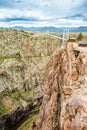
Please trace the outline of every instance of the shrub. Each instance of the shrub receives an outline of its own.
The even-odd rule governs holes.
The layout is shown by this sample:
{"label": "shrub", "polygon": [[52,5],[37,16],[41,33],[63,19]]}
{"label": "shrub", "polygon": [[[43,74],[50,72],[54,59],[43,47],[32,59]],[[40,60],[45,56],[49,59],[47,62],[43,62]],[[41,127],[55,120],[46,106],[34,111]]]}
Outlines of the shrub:
{"label": "shrub", "polygon": [[82,40],[83,36],[84,35],[80,32],[78,35],[77,40],[80,41]]}

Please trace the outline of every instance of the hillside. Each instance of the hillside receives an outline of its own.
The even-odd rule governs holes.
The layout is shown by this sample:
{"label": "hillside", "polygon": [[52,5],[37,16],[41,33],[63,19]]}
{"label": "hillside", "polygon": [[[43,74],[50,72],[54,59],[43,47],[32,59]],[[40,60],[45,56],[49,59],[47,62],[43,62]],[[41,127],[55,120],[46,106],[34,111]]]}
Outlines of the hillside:
{"label": "hillside", "polygon": [[[37,107],[39,106],[41,98],[42,98],[43,94],[45,76],[46,68],[46,64],[49,60],[51,55],[58,46],[58,49],[60,45],[60,41],[54,38],[48,36],[44,33],[40,33],[28,32],[22,30],[20,31],[13,29],[5,29],[1,28],[0,31],[0,130],[4,129],[9,130],[12,126],[11,130],[13,130],[13,126],[23,119],[31,114],[28,113],[32,113],[33,108],[35,110],[33,111],[38,111]],[[21,112],[21,117],[20,115]]]}

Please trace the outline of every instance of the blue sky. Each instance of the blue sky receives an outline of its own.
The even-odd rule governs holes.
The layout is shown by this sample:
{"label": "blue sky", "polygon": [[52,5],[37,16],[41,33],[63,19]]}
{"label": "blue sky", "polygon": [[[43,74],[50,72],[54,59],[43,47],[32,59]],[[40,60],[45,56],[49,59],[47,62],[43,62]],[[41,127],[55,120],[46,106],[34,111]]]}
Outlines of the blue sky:
{"label": "blue sky", "polygon": [[36,26],[34,27],[52,26],[58,27],[67,26],[73,27],[76,26],[86,26],[87,24],[87,0],[0,0],[0,27],[7,27],[20,26],[29,27]]}

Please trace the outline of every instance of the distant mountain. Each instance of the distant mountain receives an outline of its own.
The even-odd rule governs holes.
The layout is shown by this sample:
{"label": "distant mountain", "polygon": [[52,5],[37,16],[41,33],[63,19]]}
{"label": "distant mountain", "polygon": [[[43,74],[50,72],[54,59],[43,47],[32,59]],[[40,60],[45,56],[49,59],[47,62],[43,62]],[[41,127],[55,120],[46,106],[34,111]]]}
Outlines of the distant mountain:
{"label": "distant mountain", "polygon": [[16,29],[21,30],[33,31],[44,32],[50,31],[48,32],[62,32],[64,30],[61,28],[57,28],[52,26],[46,27],[26,27],[18,26],[16,26],[12,28]]}
{"label": "distant mountain", "polygon": [[[20,26],[16,26],[12,28],[20,30],[34,31],[41,32],[45,32],[49,31],[50,32],[63,32],[64,27],[57,28],[52,26],[46,27],[26,27]],[[87,32],[87,26],[83,26],[79,27],[73,27],[69,28],[70,32]]]}
{"label": "distant mountain", "polygon": [[87,26],[82,26],[80,27],[76,28],[72,31],[75,32],[87,32]]}

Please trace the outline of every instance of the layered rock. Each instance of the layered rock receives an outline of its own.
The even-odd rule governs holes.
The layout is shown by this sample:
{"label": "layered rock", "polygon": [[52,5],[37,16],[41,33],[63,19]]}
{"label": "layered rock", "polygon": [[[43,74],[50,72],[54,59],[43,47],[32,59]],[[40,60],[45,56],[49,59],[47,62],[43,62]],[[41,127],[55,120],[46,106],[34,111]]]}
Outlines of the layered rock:
{"label": "layered rock", "polygon": [[87,130],[87,52],[85,48],[79,47],[77,43],[67,43],[66,47],[57,51],[52,57],[47,66],[47,71],[45,87],[43,100],[39,115],[37,122],[32,125],[32,130]]}

